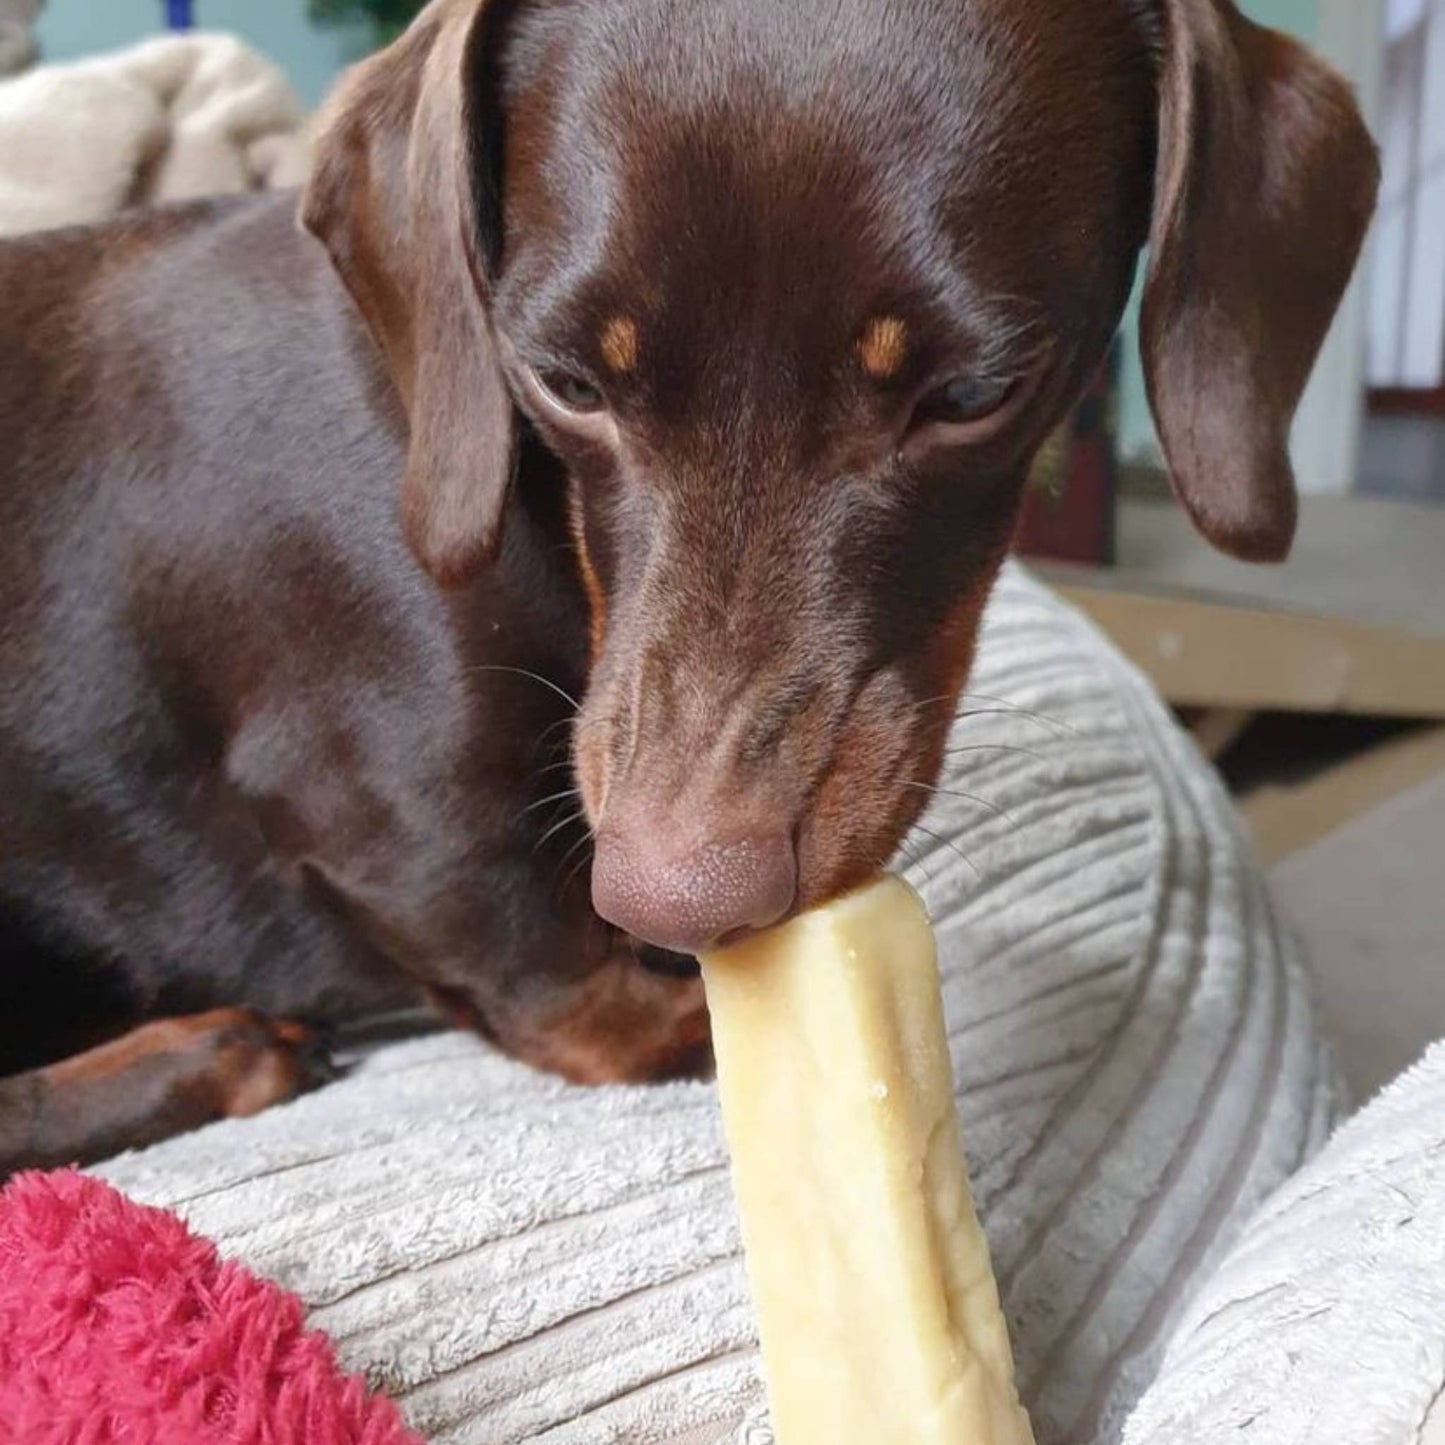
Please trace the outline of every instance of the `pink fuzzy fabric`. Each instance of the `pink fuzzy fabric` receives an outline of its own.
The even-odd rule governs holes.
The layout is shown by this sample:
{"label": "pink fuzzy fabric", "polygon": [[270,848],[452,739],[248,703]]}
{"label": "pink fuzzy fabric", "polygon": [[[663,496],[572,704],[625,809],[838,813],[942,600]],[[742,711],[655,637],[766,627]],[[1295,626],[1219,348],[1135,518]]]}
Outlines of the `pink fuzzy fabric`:
{"label": "pink fuzzy fabric", "polygon": [[305,1330],[302,1306],[292,1295],[219,1258],[213,1243],[192,1235],[180,1219],[164,1211],[138,1205],[100,1181],[72,1171],[18,1175],[0,1194],[0,1442],[30,1445],[420,1445],[387,1398],[369,1395],[360,1376],[342,1376],[326,1336]]}

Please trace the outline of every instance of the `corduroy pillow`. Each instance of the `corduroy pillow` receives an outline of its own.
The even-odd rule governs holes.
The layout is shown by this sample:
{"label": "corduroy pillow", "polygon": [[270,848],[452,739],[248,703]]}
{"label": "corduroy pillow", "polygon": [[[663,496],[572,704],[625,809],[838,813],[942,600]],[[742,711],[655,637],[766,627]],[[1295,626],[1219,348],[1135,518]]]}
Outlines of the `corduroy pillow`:
{"label": "corduroy pillow", "polygon": [[[1178,1310],[1256,1205],[1316,1149],[1336,1118],[1335,1082],[1299,971],[1222,786],[1142,678],[1085,621],[1020,570],[1010,567],[988,612],[984,643],[933,807],[904,852],[938,930],[958,1094],[975,1179],[1040,1445],[1116,1442],[1128,1411],[1151,1380]],[[284,1109],[215,1127],[107,1165],[102,1172],[136,1197],[173,1207],[230,1253],[300,1294],[348,1367],[365,1369],[431,1440],[468,1445],[704,1445],[769,1439],[714,1093],[706,1084],[590,1092],[535,1075],[459,1035],[386,1048],[339,1083]]]}

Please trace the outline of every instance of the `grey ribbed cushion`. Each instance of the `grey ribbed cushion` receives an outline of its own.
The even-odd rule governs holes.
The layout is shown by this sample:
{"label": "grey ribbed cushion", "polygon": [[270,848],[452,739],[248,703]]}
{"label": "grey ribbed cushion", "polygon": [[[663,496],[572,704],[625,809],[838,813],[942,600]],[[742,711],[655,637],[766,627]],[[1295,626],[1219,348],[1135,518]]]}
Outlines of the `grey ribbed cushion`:
{"label": "grey ribbed cushion", "polygon": [[[1165,1337],[1191,1285],[1215,1260],[1243,1217],[1323,1141],[1338,1108],[1333,1073],[1317,1036],[1305,987],[1220,785],[1142,679],[1083,620],[1019,570],[1008,570],[990,609],[980,658],[936,805],[905,850],[938,929],[959,1096],[968,1149],[1040,1445],[1117,1441],[1126,1413],[1154,1374]],[[338,1085],[254,1120],[228,1123],[109,1164],[102,1172],[138,1198],[174,1207],[233,1254],[300,1293],[351,1366],[364,1367],[437,1442],[742,1444],[769,1440],[713,1090],[706,1085],[588,1092],[535,1076],[458,1035],[384,1049]]]}

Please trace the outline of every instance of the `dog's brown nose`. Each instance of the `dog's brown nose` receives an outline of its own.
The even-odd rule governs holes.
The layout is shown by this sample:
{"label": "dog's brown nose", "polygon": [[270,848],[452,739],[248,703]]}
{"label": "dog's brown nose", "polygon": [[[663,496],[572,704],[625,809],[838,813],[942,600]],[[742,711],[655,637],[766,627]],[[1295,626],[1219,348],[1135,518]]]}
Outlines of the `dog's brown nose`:
{"label": "dog's brown nose", "polygon": [[593,905],[602,918],[645,942],[681,953],[694,954],[739,931],[764,927],[781,919],[794,904],[797,885],[797,862],[792,838],[786,833],[761,833],[725,842],[709,842],[675,851],[640,829],[603,828],[596,841],[592,877]]}

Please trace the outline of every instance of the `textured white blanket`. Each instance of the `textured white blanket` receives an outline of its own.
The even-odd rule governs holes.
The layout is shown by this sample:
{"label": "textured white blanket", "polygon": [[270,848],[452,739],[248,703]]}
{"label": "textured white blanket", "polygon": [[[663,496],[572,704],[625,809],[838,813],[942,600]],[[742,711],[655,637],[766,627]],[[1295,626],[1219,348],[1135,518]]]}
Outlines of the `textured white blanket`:
{"label": "textured white blanket", "polygon": [[128,205],[295,184],[304,178],[308,155],[303,108],[280,72],[233,37],[190,33],[160,38],[134,48],[75,64],[42,66],[0,83],[0,235],[103,219]]}
{"label": "textured white blanket", "polygon": [[1420,1064],[1347,1125],[1320,1156],[1277,1194],[1250,1224],[1242,1240],[1188,1311],[1160,1377],[1129,1426],[1127,1445],[1421,1445],[1445,1445],[1445,1045],[1437,1045]]}
{"label": "textured white blanket", "polygon": [[[1041,1445],[1112,1442],[1155,1369],[1177,1309],[1252,1209],[1317,1147],[1335,1117],[1334,1074],[1320,1048],[1301,975],[1274,922],[1227,797],[1147,685],[1083,620],[1013,568],[989,611],[981,658],[935,806],[906,850],[938,931],[959,1098],[977,1188]],[[344,1357],[395,1394],[416,1426],[446,1445],[721,1445],[767,1441],[755,1347],[713,1089],[704,1085],[586,1092],[534,1075],[458,1035],[383,1049],[342,1082],[282,1110],[219,1126],[110,1163],[101,1171],[136,1197],[177,1208],[225,1250],[300,1293]]]}

